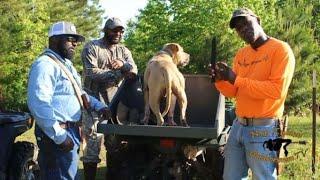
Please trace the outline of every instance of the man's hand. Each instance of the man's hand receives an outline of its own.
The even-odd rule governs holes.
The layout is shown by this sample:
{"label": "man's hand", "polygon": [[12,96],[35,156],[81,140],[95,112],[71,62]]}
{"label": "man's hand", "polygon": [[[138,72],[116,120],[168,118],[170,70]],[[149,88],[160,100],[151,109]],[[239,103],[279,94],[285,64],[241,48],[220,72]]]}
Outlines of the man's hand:
{"label": "man's hand", "polygon": [[214,65],[210,64],[208,66],[208,73],[212,80],[212,83],[215,79],[215,74],[216,76],[215,71]]}
{"label": "man's hand", "polygon": [[113,60],[111,63],[111,68],[114,69],[118,69],[122,68],[123,64],[124,65],[123,61],[119,60]]}
{"label": "man's hand", "polygon": [[215,66],[211,64],[209,64],[208,69],[209,76],[211,77],[214,82],[222,80],[224,80],[218,72],[217,74],[217,66]]}
{"label": "man's hand", "polygon": [[105,107],[101,109],[97,112],[101,115],[102,115],[104,120],[106,119],[110,119],[111,117],[111,112],[109,108],[107,107]]}
{"label": "man's hand", "polygon": [[226,63],[222,62],[218,62],[216,63],[215,72],[215,76],[216,80],[223,80],[228,81],[232,84],[234,84],[234,83],[236,79],[236,75],[233,71]]}
{"label": "man's hand", "polygon": [[67,135],[66,139],[64,139],[66,140],[57,146],[59,147],[61,151],[66,152],[68,152],[72,150],[74,146],[74,144],[71,138]]}

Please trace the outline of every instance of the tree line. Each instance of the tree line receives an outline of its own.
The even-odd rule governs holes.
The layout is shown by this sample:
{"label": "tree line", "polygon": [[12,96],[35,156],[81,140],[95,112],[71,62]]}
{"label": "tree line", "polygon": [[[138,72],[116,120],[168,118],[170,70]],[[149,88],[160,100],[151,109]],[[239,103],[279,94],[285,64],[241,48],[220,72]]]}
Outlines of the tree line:
{"label": "tree line", "polygon": [[[1,16],[0,21],[0,110],[15,110],[28,111],[26,104],[26,93],[28,74],[31,64],[40,53],[47,47],[48,41],[48,31],[51,24],[63,20],[73,22],[76,26],[78,32],[88,38],[93,38],[99,36],[100,31],[98,27],[102,24],[102,14],[104,12],[98,4],[98,0],[53,0],[1,0],[0,7],[0,12]],[[81,47],[77,51],[76,62],[79,68],[80,62],[79,55]]]}
{"label": "tree line", "polygon": [[[184,73],[197,74],[207,73],[207,66],[210,61],[211,40],[213,36],[218,37],[218,60],[223,60],[230,64],[237,50],[245,44],[238,38],[234,31],[229,28],[229,21],[233,10],[239,7],[247,7],[251,9],[260,17],[262,25],[268,35],[278,38],[289,43],[293,50],[296,58],[296,67],[293,81],[290,87],[286,104],[286,113],[303,114],[309,112],[311,105],[311,91],[312,87],[311,76],[313,69],[320,70],[319,62],[320,16],[320,2],[316,0],[270,0],[266,1],[256,0],[149,0],[145,8],[140,10],[140,14],[128,22],[124,42],[131,51],[141,73],[143,73],[146,63],[165,43],[176,42],[182,45],[191,56],[190,64],[182,70]],[[30,65],[36,57],[47,45],[47,32],[50,25],[59,20],[67,20],[75,23],[79,32],[89,39],[98,38],[101,27],[103,11],[96,0],[82,0],[78,1],[66,0],[49,1],[45,0],[9,0],[0,4],[0,12],[3,18],[0,19],[0,109],[15,109],[26,110],[26,84]],[[77,47],[78,52],[75,61],[78,70],[82,71],[82,65],[79,57],[82,47]]]}

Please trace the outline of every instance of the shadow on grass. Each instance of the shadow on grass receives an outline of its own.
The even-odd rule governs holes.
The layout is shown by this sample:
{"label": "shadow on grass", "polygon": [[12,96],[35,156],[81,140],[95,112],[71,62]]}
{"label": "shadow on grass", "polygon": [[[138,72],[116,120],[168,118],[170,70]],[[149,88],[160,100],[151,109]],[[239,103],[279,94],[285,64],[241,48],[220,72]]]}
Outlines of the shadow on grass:
{"label": "shadow on grass", "polygon": [[[105,179],[106,171],[106,167],[98,167],[97,172],[96,179],[94,180],[105,180],[106,178]],[[83,180],[84,180],[84,171],[83,169],[79,169],[78,172],[80,176],[80,179]]]}

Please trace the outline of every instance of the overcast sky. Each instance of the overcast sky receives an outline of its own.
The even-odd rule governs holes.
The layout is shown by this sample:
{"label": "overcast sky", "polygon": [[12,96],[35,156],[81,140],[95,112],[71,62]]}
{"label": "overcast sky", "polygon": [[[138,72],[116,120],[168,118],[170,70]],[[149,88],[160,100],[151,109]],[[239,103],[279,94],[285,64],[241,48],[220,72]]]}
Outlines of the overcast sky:
{"label": "overcast sky", "polygon": [[[128,20],[132,18],[136,15],[138,14],[138,9],[142,9],[146,6],[147,2],[147,0],[100,0],[100,3],[105,11],[104,17],[108,16],[109,17],[114,17],[112,16],[118,17],[125,23],[127,23]],[[105,23],[106,19],[104,19],[103,24]]]}

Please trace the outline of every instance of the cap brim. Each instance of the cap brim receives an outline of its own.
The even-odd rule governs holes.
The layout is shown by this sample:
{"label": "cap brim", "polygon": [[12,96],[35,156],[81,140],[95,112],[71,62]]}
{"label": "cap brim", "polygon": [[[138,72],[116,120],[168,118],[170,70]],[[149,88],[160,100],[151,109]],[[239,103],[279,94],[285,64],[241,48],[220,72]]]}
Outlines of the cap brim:
{"label": "cap brim", "polygon": [[235,19],[240,18],[238,17],[242,17],[251,16],[249,15],[238,15],[233,17],[232,17],[229,23],[229,27],[232,29],[235,28],[235,24],[233,23],[235,23]]}
{"label": "cap brim", "polygon": [[75,39],[79,42],[84,42],[85,41],[85,37],[81,35],[77,34],[59,34],[57,35],[53,35],[49,36],[49,38],[54,37],[60,37],[67,36],[71,36],[75,38],[77,38]]}
{"label": "cap brim", "polygon": [[124,29],[124,26],[122,25],[116,25],[112,28],[114,29],[120,27]]}
{"label": "cap brim", "polygon": [[80,42],[84,42],[85,41],[85,37],[80,35],[79,34],[77,40]]}
{"label": "cap brim", "polygon": [[251,16],[257,18],[258,22],[260,19],[258,16],[246,14],[241,14],[243,15],[239,15],[232,17],[229,23],[229,27],[232,29],[235,28],[235,24],[233,23],[235,23],[235,19],[239,18],[240,17],[244,17]]}
{"label": "cap brim", "polygon": [[85,41],[85,37],[81,35],[77,34],[66,34],[72,36],[76,38],[78,42],[84,42]]}
{"label": "cap brim", "polygon": [[105,31],[108,29],[111,29],[112,30],[116,28],[121,27],[123,29],[125,29],[123,25],[115,25],[110,27],[106,27],[102,30]]}

